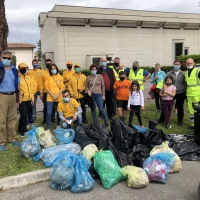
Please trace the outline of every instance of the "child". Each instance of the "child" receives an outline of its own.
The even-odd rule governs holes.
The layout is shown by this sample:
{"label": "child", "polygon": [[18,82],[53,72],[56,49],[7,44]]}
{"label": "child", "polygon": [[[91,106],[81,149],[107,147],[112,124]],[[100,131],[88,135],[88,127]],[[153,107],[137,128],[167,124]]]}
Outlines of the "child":
{"label": "child", "polygon": [[126,73],[124,71],[120,71],[122,72],[119,72],[119,76],[120,80],[116,81],[113,87],[114,87],[114,91],[116,95],[117,103],[117,107],[118,115],[120,119],[124,124],[125,122],[127,111],[127,106],[129,97],[130,89],[130,81],[126,79]]}
{"label": "child", "polygon": [[165,124],[167,129],[170,129],[172,127],[169,123],[172,108],[174,104],[174,102],[173,98],[176,94],[176,88],[173,84],[174,81],[172,76],[168,75],[165,79],[164,81],[164,85],[161,90],[160,93],[161,98],[162,96],[161,102],[162,112],[163,112]]}
{"label": "child", "polygon": [[129,124],[130,125],[132,125],[132,121],[134,113],[135,113],[138,119],[138,121],[141,127],[144,127],[142,123],[142,121],[140,113],[140,109],[141,107],[143,111],[144,109],[144,98],[142,90],[140,90],[140,86],[137,80],[134,80],[131,85],[131,93],[129,97],[127,109],[130,111]]}

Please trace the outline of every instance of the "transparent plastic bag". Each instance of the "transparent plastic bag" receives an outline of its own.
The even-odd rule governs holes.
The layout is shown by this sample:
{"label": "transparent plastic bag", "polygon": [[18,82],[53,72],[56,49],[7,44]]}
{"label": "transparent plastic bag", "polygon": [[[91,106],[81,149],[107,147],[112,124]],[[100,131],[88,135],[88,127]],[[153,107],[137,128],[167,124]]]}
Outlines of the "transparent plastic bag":
{"label": "transparent plastic bag", "polygon": [[85,147],[84,148],[81,152],[82,155],[86,155],[84,156],[89,160],[91,160],[94,156],[95,153],[98,152],[98,149],[96,145],[94,144],[90,144]]}
{"label": "transparent plastic bag", "polygon": [[138,167],[132,166],[126,166],[121,169],[121,173],[125,176],[128,176],[127,183],[128,183],[128,187],[137,188],[141,188],[146,187],[149,183],[148,177],[144,169]]}
{"label": "transparent plastic bag", "polygon": [[36,137],[37,131],[37,127],[33,126],[31,130],[26,133],[27,138],[25,138],[21,144],[20,148],[22,153],[25,158],[30,158],[28,157],[34,156],[40,153],[41,151],[40,143],[38,142]]}
{"label": "transparent plastic bag", "polygon": [[45,147],[45,148],[53,146],[56,146],[58,142],[56,138],[53,136],[49,130],[45,131],[43,127],[38,127],[37,136],[38,141],[40,142],[41,146]]}
{"label": "transparent plastic bag", "polygon": [[110,150],[106,150],[108,151],[102,151],[95,153],[94,158],[94,167],[96,171],[100,177],[104,188],[109,189],[115,184],[122,180],[126,179],[126,177],[121,174],[121,169],[114,157],[114,156]]}
{"label": "transparent plastic bag", "polygon": [[72,142],[73,142],[73,141],[75,137],[75,131],[72,129],[66,129],[60,128],[56,128],[54,131],[55,135],[56,133],[56,138],[59,140],[60,144],[68,144]]}

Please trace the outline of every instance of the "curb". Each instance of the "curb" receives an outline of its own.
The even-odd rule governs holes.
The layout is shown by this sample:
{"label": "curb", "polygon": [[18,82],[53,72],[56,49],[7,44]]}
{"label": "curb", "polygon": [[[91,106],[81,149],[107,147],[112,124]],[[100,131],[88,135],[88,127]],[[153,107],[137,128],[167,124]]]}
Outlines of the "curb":
{"label": "curb", "polygon": [[50,179],[50,170],[52,169],[41,169],[43,170],[38,170],[31,172],[24,173],[16,176],[11,176],[0,179],[0,189],[3,190],[7,190],[11,189],[25,186],[36,183],[43,181],[46,181]]}

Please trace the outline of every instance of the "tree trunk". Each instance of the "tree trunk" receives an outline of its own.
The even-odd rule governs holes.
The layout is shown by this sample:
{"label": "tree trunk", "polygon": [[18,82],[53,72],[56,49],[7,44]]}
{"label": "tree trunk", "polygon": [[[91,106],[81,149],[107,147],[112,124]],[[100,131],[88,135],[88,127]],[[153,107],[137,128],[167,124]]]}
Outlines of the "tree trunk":
{"label": "tree trunk", "polygon": [[4,5],[5,0],[0,0],[0,54],[1,54],[3,50],[7,49],[7,39],[8,33],[9,31],[7,22],[5,14],[5,3]]}

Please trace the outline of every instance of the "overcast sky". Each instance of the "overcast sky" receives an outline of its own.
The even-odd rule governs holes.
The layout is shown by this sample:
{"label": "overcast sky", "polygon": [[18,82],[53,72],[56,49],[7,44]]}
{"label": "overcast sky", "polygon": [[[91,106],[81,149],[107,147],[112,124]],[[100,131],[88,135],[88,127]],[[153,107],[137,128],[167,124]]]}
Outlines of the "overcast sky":
{"label": "overcast sky", "polygon": [[8,43],[14,42],[29,43],[36,45],[38,40],[40,39],[40,33],[38,25],[38,16],[40,12],[46,12],[51,11],[55,4],[62,5],[71,5],[78,6],[97,7],[112,8],[127,9],[137,10],[160,11],[171,12],[194,13],[200,13],[200,7],[198,7],[198,0],[100,0],[40,0],[5,0],[6,13],[7,21],[9,26],[9,30]]}

